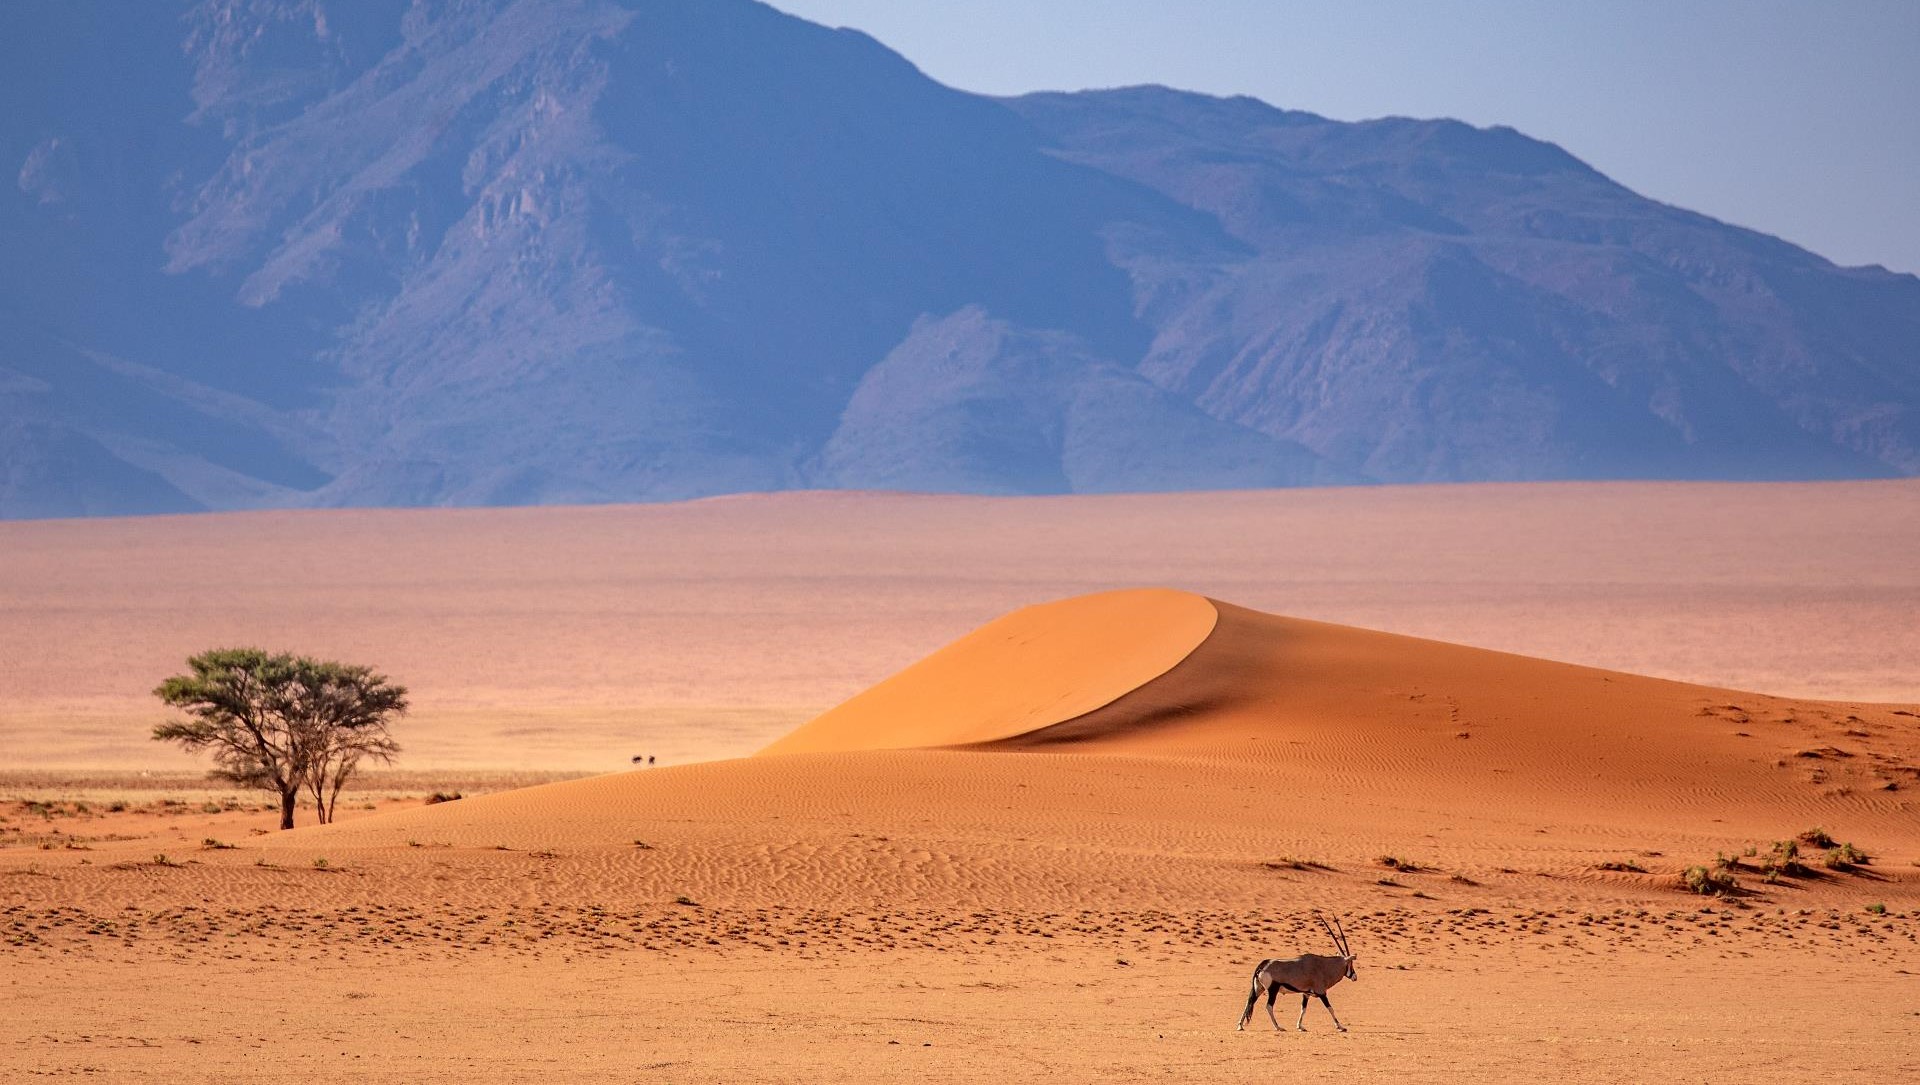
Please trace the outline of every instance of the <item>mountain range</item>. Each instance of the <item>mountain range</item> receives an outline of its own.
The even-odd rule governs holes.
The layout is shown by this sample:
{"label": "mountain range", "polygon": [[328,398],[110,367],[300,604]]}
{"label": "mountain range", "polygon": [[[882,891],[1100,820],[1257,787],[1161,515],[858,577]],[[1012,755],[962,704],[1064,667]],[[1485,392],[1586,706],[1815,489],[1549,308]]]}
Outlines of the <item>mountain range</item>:
{"label": "mountain range", "polygon": [[864,34],[813,25],[749,0],[202,0],[14,0],[0,52],[0,518],[298,506],[595,503],[823,486],[1017,494],[1262,487],[1337,483],[1604,478],[1773,479],[1920,476],[1920,277],[1834,264],[1786,242],[1638,196],[1560,148],[1509,129],[1397,117],[1358,123],[1157,87],[989,98],[943,87]]}

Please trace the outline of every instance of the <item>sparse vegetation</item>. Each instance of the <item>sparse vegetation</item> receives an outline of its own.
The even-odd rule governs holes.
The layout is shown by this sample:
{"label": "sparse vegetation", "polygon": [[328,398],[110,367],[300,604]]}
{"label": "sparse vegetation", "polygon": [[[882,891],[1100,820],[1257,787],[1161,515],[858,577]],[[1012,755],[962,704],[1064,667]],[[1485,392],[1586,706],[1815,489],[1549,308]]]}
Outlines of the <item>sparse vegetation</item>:
{"label": "sparse vegetation", "polygon": [[1300,871],[1329,870],[1334,869],[1327,864],[1316,861],[1298,859],[1291,856],[1285,856],[1277,859],[1264,861],[1261,865],[1265,868],[1271,870],[1293,870]]}
{"label": "sparse vegetation", "polygon": [[431,805],[458,800],[463,797],[460,792],[445,793],[437,791],[425,798],[425,805]]}
{"label": "sparse vegetation", "polygon": [[1375,860],[1381,866],[1406,873],[1416,873],[1424,869],[1415,862],[1391,855],[1384,855]]}
{"label": "sparse vegetation", "polygon": [[1696,865],[1688,867],[1682,874],[1682,885],[1689,891],[1701,895],[1722,896],[1738,891],[1738,881],[1732,869],[1716,864],[1712,866]]}
{"label": "sparse vegetation", "polygon": [[1836,842],[1822,827],[1815,827],[1798,834],[1796,839],[1800,843],[1817,848],[1830,848],[1836,846]]}
{"label": "sparse vegetation", "polygon": [[1866,906],[1865,911],[1872,914],[1883,916],[1887,913],[1887,906],[1883,903],[1875,903]]}
{"label": "sparse vegetation", "polygon": [[215,838],[209,837],[202,840],[202,845],[203,849],[210,850],[234,850],[238,845],[223,842]]}
{"label": "sparse vegetation", "polygon": [[1845,871],[1860,865],[1868,865],[1871,857],[1849,842],[1829,848],[1825,853],[1824,860],[1826,866],[1830,869]]}
{"label": "sparse vegetation", "polygon": [[1624,861],[1607,861],[1596,864],[1595,869],[1605,871],[1641,873],[1647,873],[1646,869],[1637,863]]}
{"label": "sparse vegetation", "polygon": [[677,905],[691,907],[698,907],[697,902],[685,895],[677,895],[674,902]]}
{"label": "sparse vegetation", "polygon": [[1770,851],[1761,861],[1760,868],[1763,879],[1767,884],[1776,884],[1781,877],[1804,877],[1811,872],[1798,860],[1799,846],[1795,839],[1774,841]]}
{"label": "sparse vegetation", "polygon": [[[240,647],[204,652],[187,660],[191,673],[171,676],[153,691],[163,702],[186,713],[185,717],[154,728],[153,739],[178,743],[190,751],[210,750],[215,760],[214,778],[275,793],[280,798],[281,828],[292,828],[298,798],[304,790],[311,796],[319,822],[331,821],[341,790],[363,760],[390,761],[399,748],[388,733],[389,720],[407,711],[407,690],[365,667]],[[209,802],[202,811],[216,813],[222,808]]]}
{"label": "sparse vegetation", "polygon": [[316,857],[312,862],[313,868],[317,870],[330,870],[329,860],[324,857]]}

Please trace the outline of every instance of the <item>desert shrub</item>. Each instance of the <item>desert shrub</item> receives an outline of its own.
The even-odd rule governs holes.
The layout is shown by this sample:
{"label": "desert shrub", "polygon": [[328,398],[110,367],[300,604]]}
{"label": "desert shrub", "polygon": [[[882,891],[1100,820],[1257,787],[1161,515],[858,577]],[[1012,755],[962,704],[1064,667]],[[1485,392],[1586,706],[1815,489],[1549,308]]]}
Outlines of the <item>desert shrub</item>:
{"label": "desert shrub", "polygon": [[1797,840],[1812,847],[1821,848],[1831,848],[1837,843],[1823,828],[1815,827],[1798,834]]}
{"label": "desert shrub", "polygon": [[1377,860],[1378,864],[1387,868],[1409,873],[1419,872],[1422,868],[1415,862],[1391,855],[1380,856]]}
{"label": "desert shrub", "polygon": [[1761,869],[1769,884],[1777,882],[1780,876],[1801,876],[1808,872],[1806,867],[1798,861],[1799,847],[1795,840],[1781,840],[1774,842],[1768,855],[1762,862]]}
{"label": "desert shrub", "polygon": [[1866,906],[1865,910],[1870,913],[1876,915],[1885,915],[1887,911],[1887,906],[1883,903],[1876,903]]}
{"label": "desert shrub", "polygon": [[461,793],[457,792],[449,793],[444,793],[436,791],[425,799],[425,805],[432,805],[461,799],[463,797]]}
{"label": "desert shrub", "polygon": [[1857,848],[1850,842],[1827,849],[1823,860],[1828,868],[1838,870],[1847,870],[1857,865],[1866,865],[1871,861],[1866,853]]}
{"label": "desert shrub", "polygon": [[1636,863],[1629,861],[1607,861],[1596,864],[1595,869],[1606,871],[1641,873],[1646,873],[1645,868]]}
{"label": "desert shrub", "polygon": [[1687,868],[1682,875],[1683,886],[1689,891],[1697,894],[1718,896],[1735,892],[1738,887],[1737,879],[1731,869],[1719,866],[1695,865]]}
{"label": "desert shrub", "polygon": [[329,861],[324,857],[317,857],[312,862],[313,868],[317,870],[325,870],[329,869]]}
{"label": "desert shrub", "polygon": [[1289,856],[1284,856],[1278,859],[1265,861],[1261,864],[1265,869],[1276,870],[1294,870],[1299,871],[1322,870],[1329,870],[1334,869],[1324,863],[1312,860],[1304,860]]}

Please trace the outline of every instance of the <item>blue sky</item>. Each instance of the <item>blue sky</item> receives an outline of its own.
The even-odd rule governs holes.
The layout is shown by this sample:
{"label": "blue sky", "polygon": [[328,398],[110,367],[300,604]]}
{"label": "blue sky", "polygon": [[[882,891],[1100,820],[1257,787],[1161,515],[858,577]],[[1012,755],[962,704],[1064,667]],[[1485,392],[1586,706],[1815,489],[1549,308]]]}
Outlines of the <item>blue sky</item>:
{"label": "blue sky", "polygon": [[1643,194],[1784,237],[1843,264],[1875,263],[1920,273],[1920,0],[1615,0],[1587,3],[1510,0],[1307,0],[773,0],[776,7],[815,21],[865,30],[948,85],[995,95],[1152,82],[1218,94],[1249,94],[1278,105],[1346,119],[1393,115],[1456,117],[1477,124],[1507,124],[1558,144]]}

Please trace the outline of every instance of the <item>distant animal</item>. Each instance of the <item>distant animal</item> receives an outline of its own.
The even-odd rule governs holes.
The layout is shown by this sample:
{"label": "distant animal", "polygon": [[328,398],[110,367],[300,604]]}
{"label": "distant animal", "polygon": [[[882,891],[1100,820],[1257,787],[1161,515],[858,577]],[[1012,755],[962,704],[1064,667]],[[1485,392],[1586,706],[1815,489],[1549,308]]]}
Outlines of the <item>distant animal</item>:
{"label": "distant animal", "polygon": [[636,755],[631,758],[631,764],[640,764],[646,760],[646,755]]}
{"label": "distant animal", "polygon": [[1274,1011],[1274,1004],[1281,989],[1302,995],[1302,1003],[1295,1029],[1305,1032],[1304,1019],[1309,999],[1317,997],[1327,1009],[1338,1031],[1347,1031],[1334,1014],[1326,993],[1329,988],[1343,979],[1358,981],[1354,968],[1355,956],[1350,952],[1344,932],[1337,918],[1331,926],[1325,918],[1314,913],[1338,949],[1338,956],[1305,954],[1291,958],[1262,960],[1254,971],[1249,996],[1236,1029],[1244,1030],[1262,993],[1267,995],[1267,1011],[1276,1031],[1281,1029]]}

